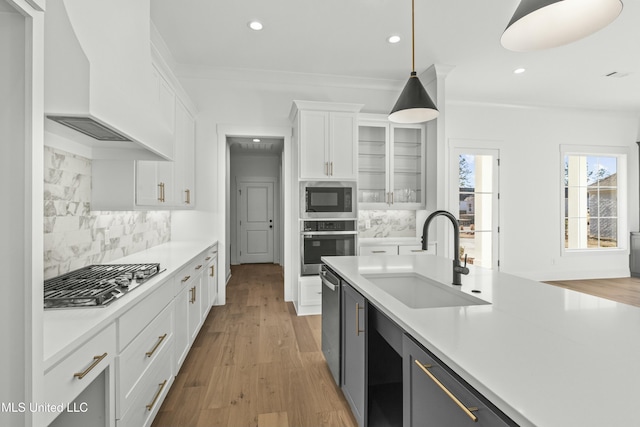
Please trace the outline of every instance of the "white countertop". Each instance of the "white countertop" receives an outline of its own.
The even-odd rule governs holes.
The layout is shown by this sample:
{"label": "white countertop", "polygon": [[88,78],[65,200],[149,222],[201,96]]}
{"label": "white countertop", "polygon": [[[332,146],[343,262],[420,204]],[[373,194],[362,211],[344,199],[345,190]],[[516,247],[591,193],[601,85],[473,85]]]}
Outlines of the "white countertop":
{"label": "white countertop", "polygon": [[[463,286],[454,288],[492,303],[488,305],[423,309],[411,309],[377,287],[361,274],[415,272],[446,284],[451,282],[451,260],[429,255],[328,257],[322,259],[376,306],[519,424],[523,426],[559,427],[576,426],[625,426],[640,425],[637,408],[640,397],[640,308],[469,265],[470,274],[462,277]],[[482,293],[470,293],[473,288]]]}
{"label": "white countertop", "polygon": [[136,263],[160,263],[161,268],[166,270],[131,291],[118,300],[105,307],[91,308],[45,310],[43,318],[44,329],[43,352],[44,366],[45,372],[55,365],[71,351],[108,325],[151,292],[159,285],[171,278],[172,274],[198,255],[216,243],[211,241],[173,241],[109,262],[109,264]]}

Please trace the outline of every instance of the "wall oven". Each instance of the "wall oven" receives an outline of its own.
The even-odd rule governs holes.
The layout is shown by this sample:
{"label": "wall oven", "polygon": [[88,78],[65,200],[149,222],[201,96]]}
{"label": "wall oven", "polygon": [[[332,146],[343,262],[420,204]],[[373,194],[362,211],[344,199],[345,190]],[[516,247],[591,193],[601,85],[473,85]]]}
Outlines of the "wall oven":
{"label": "wall oven", "polygon": [[356,219],[350,220],[307,220],[301,221],[302,226],[301,235],[301,275],[316,275],[320,273],[321,261],[321,257],[326,256],[356,256],[357,240]]}
{"label": "wall oven", "polygon": [[300,192],[301,218],[356,218],[356,204],[354,200],[356,193],[356,182],[328,182],[304,181],[300,183]]}

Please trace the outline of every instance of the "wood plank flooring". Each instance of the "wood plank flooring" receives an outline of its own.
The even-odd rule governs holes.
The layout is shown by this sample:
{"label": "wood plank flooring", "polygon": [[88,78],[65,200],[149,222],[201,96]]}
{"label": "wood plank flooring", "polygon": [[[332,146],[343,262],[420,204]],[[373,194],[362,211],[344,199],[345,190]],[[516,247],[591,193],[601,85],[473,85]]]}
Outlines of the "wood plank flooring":
{"label": "wood plank flooring", "polygon": [[335,384],[321,352],[321,316],[296,316],[292,303],[284,302],[282,268],[269,264],[232,266],[232,278],[227,287],[227,305],[213,307],[161,408],[152,426],[191,427],[237,426],[242,427],[296,427],[335,426],[356,427],[357,424],[341,391]]}
{"label": "wood plank flooring", "polygon": [[581,280],[551,281],[546,283],[600,297],[618,302],[640,307],[640,278],[632,277],[624,278],[602,279]]}

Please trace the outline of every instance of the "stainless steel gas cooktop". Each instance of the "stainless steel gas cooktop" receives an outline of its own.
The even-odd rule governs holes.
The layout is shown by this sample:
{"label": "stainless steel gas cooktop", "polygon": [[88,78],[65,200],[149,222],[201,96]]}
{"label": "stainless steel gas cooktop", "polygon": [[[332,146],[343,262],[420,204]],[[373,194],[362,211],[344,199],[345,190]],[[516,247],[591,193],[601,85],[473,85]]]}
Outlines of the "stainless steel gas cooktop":
{"label": "stainless steel gas cooktop", "polygon": [[160,264],[156,263],[148,264],[115,264],[91,265],[45,281],[44,286],[44,309],[91,307],[103,307],[121,297],[164,270],[160,270]]}

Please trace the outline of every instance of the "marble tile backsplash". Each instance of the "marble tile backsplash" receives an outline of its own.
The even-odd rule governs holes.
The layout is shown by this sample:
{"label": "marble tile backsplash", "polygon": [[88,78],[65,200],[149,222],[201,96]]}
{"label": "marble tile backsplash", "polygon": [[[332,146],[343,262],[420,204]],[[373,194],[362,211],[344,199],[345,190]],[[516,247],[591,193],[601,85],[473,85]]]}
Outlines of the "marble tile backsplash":
{"label": "marble tile backsplash", "polygon": [[358,212],[358,225],[359,237],[363,238],[378,237],[416,237],[416,212],[407,210],[362,210]]}
{"label": "marble tile backsplash", "polygon": [[88,265],[106,262],[170,241],[171,214],[167,211],[127,211],[109,212],[91,211],[91,160],[83,157],[45,146],[44,171],[44,273],[45,280]]}

